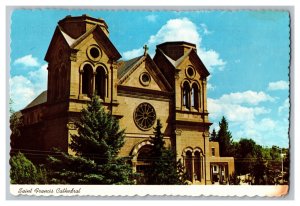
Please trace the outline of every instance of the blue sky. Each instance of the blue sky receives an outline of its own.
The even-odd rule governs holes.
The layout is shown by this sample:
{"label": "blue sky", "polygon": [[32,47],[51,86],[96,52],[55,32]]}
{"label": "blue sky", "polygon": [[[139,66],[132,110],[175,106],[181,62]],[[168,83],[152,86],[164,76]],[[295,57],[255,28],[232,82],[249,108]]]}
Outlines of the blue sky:
{"label": "blue sky", "polygon": [[211,74],[208,81],[208,105],[210,121],[214,123],[212,127],[218,129],[218,123],[223,115],[228,119],[230,130],[235,140],[242,138],[253,138],[257,143],[267,146],[275,145],[288,147],[289,105],[289,33],[289,13],[282,11],[200,11],[186,12],[164,11],[149,12],[143,11],[118,11],[64,10],[14,10],[11,19],[11,46],[10,79],[11,97],[14,102],[13,109],[18,110],[24,107],[40,93],[47,89],[47,66],[44,57],[58,21],[68,15],[78,15],[87,14],[93,17],[105,19],[109,27],[110,38],[125,60],[141,55],[143,45],[148,44],[150,54],[154,54],[156,45],[166,41],[182,40],[191,42],[196,44],[198,54]]}

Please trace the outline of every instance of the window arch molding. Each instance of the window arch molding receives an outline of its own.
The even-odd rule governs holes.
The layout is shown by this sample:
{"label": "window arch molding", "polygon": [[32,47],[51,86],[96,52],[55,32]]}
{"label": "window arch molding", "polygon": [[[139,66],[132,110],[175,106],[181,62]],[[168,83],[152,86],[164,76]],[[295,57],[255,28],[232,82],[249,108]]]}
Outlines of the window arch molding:
{"label": "window arch molding", "polygon": [[188,83],[189,85],[190,86],[192,82],[192,81],[188,79],[185,79],[181,82],[180,87],[183,88],[184,86],[184,84]]}
{"label": "window arch molding", "polygon": [[89,65],[92,67],[93,71],[94,71],[94,66],[95,66],[92,62],[88,61],[84,62],[80,65],[79,70],[80,73],[82,73],[84,68],[84,66]]}
{"label": "window arch molding", "polygon": [[[90,96],[96,92],[97,92],[96,95],[100,96],[100,97],[104,102],[106,97],[108,97],[109,93],[108,91],[109,86],[108,77],[108,70],[105,64],[101,63],[94,63],[90,61],[85,61],[80,65],[79,70],[79,77],[80,75],[79,84],[79,96],[85,95]],[[84,68],[85,68],[88,67],[92,69],[92,72],[90,77],[86,81],[86,78],[84,72]],[[85,89],[86,85],[85,85],[88,80],[91,84],[89,89]],[[101,72],[101,76],[97,75],[97,73]],[[87,93],[86,90],[90,90]],[[101,92],[100,90],[101,87]]]}
{"label": "window arch molding", "polygon": [[95,73],[98,67],[102,67],[104,70],[106,75],[108,75],[108,70],[105,64],[101,63],[96,63],[98,64],[94,64],[93,69],[94,67],[94,71]]}
{"label": "window arch molding", "polygon": [[181,91],[182,105],[183,109],[186,109],[191,110],[191,109],[195,110],[200,111],[202,98],[202,88],[201,84],[197,81],[196,80],[184,79],[181,83],[180,88],[181,86]]}
{"label": "window arch molding", "polygon": [[190,98],[191,100],[190,96],[191,92],[190,81],[184,80],[182,83],[182,88],[181,86],[182,93],[181,98],[182,96],[182,106],[183,106],[188,109],[190,108]]}
{"label": "window arch molding", "polygon": [[185,157],[187,152],[191,152],[193,155],[193,148],[191,147],[188,147],[184,148],[184,149],[182,153],[182,156]]}
{"label": "window arch molding", "polygon": [[92,68],[94,73],[95,73],[97,68],[100,67],[101,67],[105,70],[105,74],[108,75],[108,70],[106,65],[102,63],[98,63],[94,64],[94,63],[90,61],[86,61],[84,62],[80,65],[79,70],[80,73],[83,72],[83,69],[85,65],[90,65]]}
{"label": "window arch molding", "polygon": [[202,155],[204,156],[203,150],[199,147],[197,147],[193,149],[193,153],[198,152]]}
{"label": "window arch molding", "polygon": [[194,109],[199,111],[199,110],[201,107],[201,87],[199,83],[197,82],[199,81],[192,81],[191,84],[191,98],[190,103],[191,101],[191,107],[195,108]]}
{"label": "window arch molding", "polygon": [[138,155],[141,148],[146,145],[153,146],[153,144],[148,140],[144,140],[140,142],[134,146],[131,152],[131,156],[133,156],[132,160],[137,160]]}
{"label": "window arch molding", "polygon": [[204,164],[204,156],[205,156],[202,149],[199,147],[191,148],[193,147],[187,146],[189,147],[184,148],[182,152],[183,163],[185,167],[186,172],[188,176],[188,180],[192,182],[198,181],[202,181],[202,180],[204,177],[204,172],[205,168]]}
{"label": "window arch molding", "polygon": [[99,99],[105,100],[106,97],[108,97],[108,75],[106,67],[102,64],[98,64],[94,66],[95,81],[95,85],[94,90],[97,96],[98,95],[101,98]]}
{"label": "window arch molding", "polygon": [[187,152],[191,152],[193,154],[196,152],[198,152],[202,155],[204,156],[203,150],[199,147],[197,147],[193,148],[189,146],[185,148],[184,148],[182,152],[182,156],[185,157],[186,153]]}

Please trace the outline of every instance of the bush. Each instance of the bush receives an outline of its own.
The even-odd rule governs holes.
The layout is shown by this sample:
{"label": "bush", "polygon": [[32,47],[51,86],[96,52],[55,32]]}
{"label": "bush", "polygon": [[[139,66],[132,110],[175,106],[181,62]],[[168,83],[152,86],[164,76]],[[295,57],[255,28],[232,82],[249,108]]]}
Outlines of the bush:
{"label": "bush", "polygon": [[34,164],[29,160],[25,157],[25,155],[20,152],[18,152],[15,156],[11,157],[10,162],[11,167],[10,172],[11,184],[36,184],[37,182],[38,172]]}

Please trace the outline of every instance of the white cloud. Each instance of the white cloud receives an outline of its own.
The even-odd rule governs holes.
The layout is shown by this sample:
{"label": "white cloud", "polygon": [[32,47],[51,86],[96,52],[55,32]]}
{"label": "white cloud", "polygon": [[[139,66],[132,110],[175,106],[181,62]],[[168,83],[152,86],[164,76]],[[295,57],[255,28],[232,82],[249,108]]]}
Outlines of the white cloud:
{"label": "white cloud", "polygon": [[210,72],[213,72],[215,68],[216,68],[221,71],[223,70],[226,64],[226,62],[219,57],[219,53],[211,49],[210,50],[206,50],[200,47],[200,49],[198,46],[198,54],[201,59],[206,67]]}
{"label": "white cloud", "polygon": [[288,123],[287,119],[285,119],[278,121],[274,120],[270,118],[264,118],[260,120],[252,120],[239,125],[236,125],[237,131],[234,135],[238,137],[239,138],[243,137],[246,138],[251,138],[261,145],[265,145],[270,146],[274,145],[286,147],[288,146],[289,139],[288,138]]}
{"label": "white cloud", "polygon": [[34,87],[31,81],[25,77],[23,76],[15,76],[10,79],[10,97],[13,101],[13,105],[12,106],[15,111],[17,111],[23,108],[32,100],[33,100],[35,96]]}
{"label": "white cloud", "polygon": [[141,48],[137,49],[135,49],[128,51],[124,52],[122,55],[124,59],[131,59],[139,56],[142,55],[144,50]]}
{"label": "white cloud", "polygon": [[[166,24],[162,26],[156,34],[150,36],[146,44],[150,47],[149,54],[153,54],[157,45],[165,42],[172,41],[185,41],[196,44],[198,54],[205,65],[210,72],[216,69],[222,70],[226,64],[226,62],[220,58],[219,53],[211,49],[208,49],[201,47],[202,38],[199,33],[196,25],[191,21],[187,18],[179,18],[175,19],[168,20]],[[142,44],[140,49],[132,49],[134,50],[124,52],[122,55],[125,59],[130,59],[142,55],[143,51]]]}
{"label": "white cloud", "polygon": [[201,38],[198,33],[196,25],[187,18],[183,18],[181,19],[173,19],[169,20],[166,24],[162,26],[160,30],[154,35],[150,36],[148,43],[154,46],[161,43],[168,41],[187,41],[199,45],[201,41]]}
{"label": "white cloud", "polygon": [[145,17],[148,22],[153,22],[151,23],[156,22],[158,16],[153,14],[149,15],[148,15]]}
{"label": "white cloud", "polygon": [[209,83],[207,83],[207,90],[211,90],[211,91],[215,90],[216,86],[213,85]]}
{"label": "white cloud", "polygon": [[14,63],[15,65],[20,64],[26,67],[36,67],[40,66],[39,62],[38,62],[37,58],[34,57],[30,54],[19,58],[14,61]]}
{"label": "white cloud", "polygon": [[[224,95],[217,99],[208,98],[207,100],[208,110],[210,114],[209,117],[213,123],[211,130],[219,125],[216,124],[221,120],[222,116],[225,116],[229,123],[229,128],[235,140],[242,138],[251,138],[259,144],[271,146],[272,145],[288,146],[288,115],[279,118],[281,120],[276,120],[272,115],[271,110],[257,104],[267,101],[271,102],[275,99],[262,92],[246,91],[248,92],[238,92]],[[282,105],[282,106],[277,109],[282,113],[286,111],[288,107],[288,99],[286,99]],[[256,99],[252,101],[249,97]],[[245,106],[244,103],[248,103]]]}
{"label": "white cloud", "polygon": [[10,96],[14,102],[13,107],[14,110],[17,111],[24,108],[26,106],[36,97],[43,91],[47,89],[47,64],[45,64],[41,66],[41,67],[34,71],[29,72],[28,75],[24,76],[20,75],[11,77],[10,80]]}
{"label": "white cloud", "polygon": [[207,35],[212,33],[212,32],[208,30],[208,28],[206,24],[203,23],[201,24],[200,25],[202,29],[204,34]]}
{"label": "white cloud", "polygon": [[268,113],[271,111],[263,107],[248,107],[240,105],[236,103],[225,102],[221,99],[213,99],[209,98],[207,99],[208,103],[208,111],[210,112],[210,116],[211,118],[216,120],[221,119],[222,116],[225,116],[229,121],[234,122],[242,122],[251,120],[255,119],[255,116]]}
{"label": "white cloud", "polygon": [[287,100],[286,98],[282,105],[278,108],[278,113],[281,114],[286,114],[284,115],[289,114],[290,105],[288,97]]}
{"label": "white cloud", "polygon": [[242,104],[244,103],[249,104],[256,105],[262,102],[271,101],[271,102],[276,100],[274,98],[263,92],[262,91],[258,92],[257,92],[249,90],[248,91],[242,92],[237,92],[228,94],[224,94],[220,99],[223,103],[229,103]]}
{"label": "white cloud", "polygon": [[281,81],[274,82],[270,82],[268,85],[268,90],[273,90],[271,91],[278,90],[287,90],[289,87],[289,82],[281,80]]}

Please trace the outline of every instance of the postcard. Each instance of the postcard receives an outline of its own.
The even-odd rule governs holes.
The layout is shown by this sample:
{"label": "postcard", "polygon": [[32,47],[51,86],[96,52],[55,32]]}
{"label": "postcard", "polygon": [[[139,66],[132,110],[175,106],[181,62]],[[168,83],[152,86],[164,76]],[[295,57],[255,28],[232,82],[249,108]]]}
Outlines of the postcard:
{"label": "postcard", "polygon": [[290,180],[289,120],[290,110],[290,79],[291,45],[290,12],[284,9],[244,10],[149,10],[28,9],[13,9],[10,18],[10,76],[9,80],[10,96],[10,152],[9,156],[10,192],[16,196],[110,196],[158,195],[278,197],[288,195]]}

